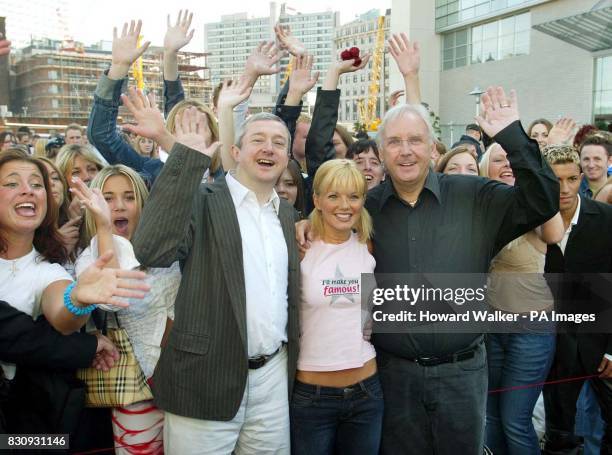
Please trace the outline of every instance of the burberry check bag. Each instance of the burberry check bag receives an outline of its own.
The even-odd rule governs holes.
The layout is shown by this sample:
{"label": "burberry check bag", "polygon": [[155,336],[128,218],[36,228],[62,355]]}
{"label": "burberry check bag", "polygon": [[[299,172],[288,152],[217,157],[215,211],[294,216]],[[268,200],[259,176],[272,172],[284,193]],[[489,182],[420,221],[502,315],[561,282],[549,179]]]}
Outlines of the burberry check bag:
{"label": "burberry check bag", "polygon": [[120,354],[120,358],[110,370],[106,372],[91,368],[77,370],[77,377],[85,382],[87,386],[86,401],[86,407],[123,407],[138,402],[152,399],[153,395],[135,355],[126,331],[122,328],[105,328],[104,333],[116,346]]}

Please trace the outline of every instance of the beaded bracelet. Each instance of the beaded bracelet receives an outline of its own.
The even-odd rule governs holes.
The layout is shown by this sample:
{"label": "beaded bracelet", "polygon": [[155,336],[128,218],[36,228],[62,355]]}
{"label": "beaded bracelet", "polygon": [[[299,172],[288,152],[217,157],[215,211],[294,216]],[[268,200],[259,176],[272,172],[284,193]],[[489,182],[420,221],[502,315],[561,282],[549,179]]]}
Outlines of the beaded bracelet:
{"label": "beaded bracelet", "polygon": [[82,316],[89,315],[96,307],[96,305],[90,305],[86,307],[78,307],[73,304],[70,296],[73,289],[76,285],[76,282],[73,282],[69,285],[68,285],[64,292],[63,301],[64,305],[70,312],[76,316]]}

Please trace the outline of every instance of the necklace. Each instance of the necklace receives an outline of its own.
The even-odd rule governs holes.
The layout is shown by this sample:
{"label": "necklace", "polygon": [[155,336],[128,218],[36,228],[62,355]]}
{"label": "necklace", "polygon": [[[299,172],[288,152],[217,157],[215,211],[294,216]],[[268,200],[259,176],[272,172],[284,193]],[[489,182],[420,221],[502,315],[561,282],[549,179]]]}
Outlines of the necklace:
{"label": "necklace", "polygon": [[407,201],[408,204],[412,207],[414,207],[418,201],[418,198],[413,201]]}

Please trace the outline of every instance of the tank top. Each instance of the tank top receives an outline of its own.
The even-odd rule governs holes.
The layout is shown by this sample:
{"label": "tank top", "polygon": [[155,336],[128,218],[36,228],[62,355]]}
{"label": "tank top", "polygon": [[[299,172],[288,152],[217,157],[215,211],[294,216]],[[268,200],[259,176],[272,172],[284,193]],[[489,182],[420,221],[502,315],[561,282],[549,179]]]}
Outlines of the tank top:
{"label": "tank top", "polygon": [[302,289],[302,298],[300,307],[301,325],[300,352],[297,368],[303,371],[336,371],[361,367],[369,360],[375,357],[375,351],[371,343],[363,339],[361,294],[361,273],[373,273],[376,263],[374,257],[368,252],[366,244],[359,242],[356,234],[352,234],[348,241],[341,244],[330,244],[317,240],[312,243],[301,263]]}
{"label": "tank top", "polygon": [[514,240],[504,247],[496,256],[491,263],[488,287],[488,300],[490,305],[501,310],[516,313],[523,313],[531,311],[540,311],[552,309],[554,301],[551,291],[544,277],[545,254],[539,251],[532,243],[528,237],[537,235],[532,231]]}

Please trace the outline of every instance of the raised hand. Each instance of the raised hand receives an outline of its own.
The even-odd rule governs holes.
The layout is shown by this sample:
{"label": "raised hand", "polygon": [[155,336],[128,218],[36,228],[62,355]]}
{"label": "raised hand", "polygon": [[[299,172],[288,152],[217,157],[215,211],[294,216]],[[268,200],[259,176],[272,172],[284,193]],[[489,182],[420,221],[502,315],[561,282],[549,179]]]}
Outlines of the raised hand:
{"label": "raised hand", "polygon": [[144,281],[146,274],[140,271],[134,271],[111,268],[105,268],[114,256],[112,252],[107,252],[101,256],[81,274],[72,292],[72,301],[84,306],[95,304],[106,304],[121,307],[127,307],[128,303],[119,299],[121,297],[142,299],[150,288]]}
{"label": "raised hand", "polygon": [[164,39],[164,52],[176,52],[189,43],[193,37],[195,29],[189,30],[193,17],[193,13],[189,13],[186,9],[183,15],[183,10],[180,10],[176,21],[174,25],[171,25],[170,14],[167,15],[167,30]]}
{"label": "raised hand", "polygon": [[340,60],[335,63],[335,66],[340,74],[348,73],[357,71],[362,69],[366,66],[369,61],[371,54],[366,52],[361,58],[361,64],[357,66],[354,65],[355,59],[345,60]]}
{"label": "raised hand", "polygon": [[553,127],[550,131],[548,135],[547,140],[548,145],[553,145],[566,144],[572,139],[576,125],[575,121],[571,118],[565,117],[557,121]]}
{"label": "raised hand", "polygon": [[283,55],[282,51],[278,50],[274,42],[262,42],[254,49],[249,57],[248,57],[245,68],[245,74],[251,82],[253,86],[259,76],[264,75],[277,74],[281,69],[277,64]]}
{"label": "raised hand", "polygon": [[242,77],[237,80],[227,80],[222,83],[222,85],[217,102],[218,110],[225,108],[233,108],[248,98],[252,91],[252,86],[246,77]]}
{"label": "raised hand", "polygon": [[97,342],[96,354],[92,363],[92,367],[99,370],[108,371],[114,366],[115,362],[119,360],[120,355],[116,347],[112,342],[112,341],[102,334],[96,333]]}
{"label": "raised hand", "polygon": [[420,66],[420,48],[418,42],[410,42],[406,34],[402,32],[400,35],[394,34],[388,41],[389,50],[397,65],[400,72],[404,77],[418,74]]}
{"label": "raised hand", "polygon": [[404,96],[404,90],[395,90],[390,94],[389,99],[389,107],[393,107],[397,105],[399,102],[399,98],[403,96]]}
{"label": "raised hand", "polygon": [[505,128],[515,121],[519,120],[519,115],[517,98],[515,90],[510,90],[510,96],[507,97],[502,87],[489,87],[485,93],[481,96],[481,107],[480,109],[481,115],[477,116],[476,120],[485,133],[492,138]]}
{"label": "raised hand", "polygon": [[75,197],[90,211],[94,218],[97,229],[112,229],[111,211],[104,197],[99,189],[90,189],[82,180],[75,176],[72,180],[73,186],[69,189]]}
{"label": "raised hand", "polygon": [[131,86],[128,90],[128,95],[122,94],[121,97],[123,103],[134,117],[136,124],[127,124],[123,126],[123,129],[134,134],[148,138],[160,143],[165,150],[170,150],[163,144],[163,138],[169,135],[165,127],[162,114],[157,107],[155,97],[151,92],[147,97],[141,91]]}
{"label": "raised hand", "polygon": [[309,55],[299,55],[295,58],[294,67],[289,78],[290,84],[290,90],[294,90],[300,93],[302,96],[312,89],[318,80],[319,76],[319,71],[312,73],[314,57],[308,54]]}
{"label": "raised hand", "polygon": [[[58,231],[62,238],[62,243],[66,249],[69,254],[73,252],[79,240],[80,236],[80,226],[82,219],[80,215],[74,218],[73,218],[68,221],[58,229]],[[80,205],[79,201],[75,197],[76,204]]]}
{"label": "raised hand", "polygon": [[135,22],[133,19],[130,24],[124,23],[121,35],[119,35],[116,26],[113,31],[112,58],[111,68],[109,71],[109,77],[112,79],[120,79],[127,75],[130,65],[140,57],[149,47],[151,41],[147,41],[138,48],[138,40],[142,25],[142,21]]}
{"label": "raised hand", "polygon": [[292,55],[296,57],[300,55],[305,54],[307,50],[304,44],[291,34],[291,31],[289,27],[283,28],[280,24],[276,24],[274,28],[277,39],[279,43],[279,48],[282,50],[286,50]]}
{"label": "raised hand", "polygon": [[7,55],[10,53],[10,48],[11,42],[8,40],[4,39],[4,35],[0,32],[0,56]]}
{"label": "raised hand", "polygon": [[197,108],[193,106],[184,110],[181,114],[177,115],[175,135],[176,141],[209,157],[212,157],[220,145],[218,141],[209,145],[210,141],[210,134],[207,138],[202,135],[202,131],[210,131],[205,125],[207,121],[206,115],[198,110]]}

